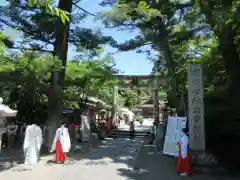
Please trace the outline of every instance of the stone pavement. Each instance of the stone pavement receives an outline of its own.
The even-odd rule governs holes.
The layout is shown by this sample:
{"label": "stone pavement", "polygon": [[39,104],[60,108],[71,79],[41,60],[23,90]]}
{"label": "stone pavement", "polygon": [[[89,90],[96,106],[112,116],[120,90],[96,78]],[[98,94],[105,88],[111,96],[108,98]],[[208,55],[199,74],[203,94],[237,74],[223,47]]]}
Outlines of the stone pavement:
{"label": "stone pavement", "polygon": [[19,178],[26,180],[43,180],[44,178],[48,180],[104,180],[108,179],[121,180],[179,180],[183,179],[196,180],[236,180],[222,174],[212,174],[195,172],[193,176],[189,177],[181,177],[175,172],[176,164],[176,159],[158,154],[155,153],[155,148],[151,145],[147,145],[147,139],[143,145],[143,139],[136,139],[132,141],[128,139],[121,138],[113,139],[108,138],[101,143],[99,147],[88,152],[76,152],[69,154],[69,158],[67,164],[55,164],[52,160],[54,159],[54,155],[42,157],[39,163],[31,166],[19,165],[0,172],[0,180],[19,180]]}
{"label": "stone pavement", "polygon": [[39,163],[31,166],[21,165],[16,166],[0,172],[0,180],[5,180],[9,179],[14,180],[19,180],[19,178],[26,180],[43,180],[44,177],[50,180],[95,180],[104,180],[107,178],[119,180],[129,179],[121,176],[118,170],[121,169],[131,170],[137,156],[139,148],[141,147],[142,140],[138,139],[131,141],[128,139],[119,138],[114,140],[109,138],[102,142],[98,148],[94,149],[87,153],[82,153],[77,152],[69,154],[69,158],[67,164],[57,164],[53,163],[54,155],[42,157]]}
{"label": "stone pavement", "polygon": [[[20,154],[15,154],[15,156],[5,156],[5,159],[2,159],[0,154],[0,180],[19,180],[20,178],[26,180],[50,180],[104,180],[108,179],[117,180],[179,180],[183,179],[196,180],[236,180],[230,178],[224,174],[218,173],[213,174],[196,172],[190,177],[181,177],[175,172],[176,164],[176,159],[158,154],[156,154],[154,146],[147,144],[148,139],[135,139],[134,141],[124,138],[118,138],[114,139],[108,138],[100,143],[99,147],[91,149],[88,151],[78,151],[70,153],[66,164],[55,164],[53,161],[54,155],[43,156],[38,164],[30,166],[23,165],[18,158]],[[151,123],[146,124],[146,129],[149,128]]]}
{"label": "stone pavement", "polygon": [[125,177],[130,180],[180,180],[184,179],[195,180],[236,180],[237,178],[230,177],[228,174],[221,172],[217,171],[213,171],[210,169],[207,170],[202,172],[197,170],[193,171],[193,175],[189,177],[182,177],[178,174],[176,172],[176,165],[177,159],[172,157],[167,156],[160,154],[161,153],[157,154],[155,152],[155,147],[146,143],[142,146],[133,166],[134,170],[120,169],[119,170],[120,174],[124,177]]}

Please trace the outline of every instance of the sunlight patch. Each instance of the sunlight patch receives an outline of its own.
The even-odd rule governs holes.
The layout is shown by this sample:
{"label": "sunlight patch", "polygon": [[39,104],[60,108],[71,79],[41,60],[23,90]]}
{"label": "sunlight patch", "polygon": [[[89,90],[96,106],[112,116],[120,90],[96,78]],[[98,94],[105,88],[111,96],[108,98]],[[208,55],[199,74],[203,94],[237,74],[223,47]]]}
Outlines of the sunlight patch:
{"label": "sunlight patch", "polygon": [[112,148],[116,148],[118,146],[105,145],[101,145],[98,147],[106,148],[110,148],[108,147]]}
{"label": "sunlight patch", "polygon": [[154,155],[156,153],[154,152],[148,152],[148,155]]}
{"label": "sunlight patch", "polygon": [[103,158],[99,160],[90,160],[85,163],[85,165],[92,165],[90,166],[95,165],[103,165],[107,166],[109,163],[113,163],[113,159],[109,158],[110,157],[107,157]]}
{"label": "sunlight patch", "polygon": [[[105,140],[113,140],[115,139],[111,138],[107,137],[109,138],[105,138]],[[105,141],[104,140],[104,142],[105,142]]]}
{"label": "sunlight patch", "polygon": [[122,160],[126,160],[133,159],[133,157],[131,156],[121,156],[117,159]]}
{"label": "sunlight patch", "polygon": [[137,172],[142,174],[143,173],[149,172],[145,169],[138,169]]}

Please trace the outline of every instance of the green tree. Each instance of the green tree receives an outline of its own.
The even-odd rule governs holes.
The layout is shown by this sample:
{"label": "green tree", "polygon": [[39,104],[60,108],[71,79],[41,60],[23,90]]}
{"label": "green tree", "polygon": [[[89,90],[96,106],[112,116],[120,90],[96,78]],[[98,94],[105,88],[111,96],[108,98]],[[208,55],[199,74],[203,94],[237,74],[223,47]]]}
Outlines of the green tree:
{"label": "green tree", "polygon": [[[182,4],[181,2],[163,1],[159,4],[153,0],[151,4],[147,1],[133,1],[123,0],[114,4],[112,9],[108,11],[103,14],[102,18],[108,28],[115,27],[129,29],[136,28],[140,30],[140,34],[134,38],[122,44],[118,44],[117,47],[122,51],[126,51],[134,49],[138,49],[138,52],[143,53],[147,53],[152,59],[152,51],[144,51],[140,48],[149,44],[153,50],[158,52],[158,57],[154,57],[158,64],[158,65],[162,65],[167,66],[168,74],[171,78],[171,84],[169,94],[171,100],[173,105],[178,109],[179,105],[177,80],[175,72],[176,66],[176,62],[174,58],[174,46],[182,43],[189,40],[194,34],[195,29],[201,29],[201,26],[199,27],[190,28],[185,25],[181,25],[182,21],[178,16],[184,9],[189,7],[189,4]],[[159,71],[159,66],[156,70]]]}
{"label": "green tree", "polygon": [[[41,54],[29,52],[20,53],[9,55],[3,55],[0,67],[0,80],[2,84],[1,89],[2,94],[7,89],[9,90],[4,99],[10,104],[17,104],[23,107],[20,111],[25,109],[28,112],[23,112],[24,115],[36,112],[31,110],[38,102],[47,105],[48,100],[47,98],[51,85],[51,76],[52,66],[54,65],[56,69],[61,69],[62,67],[58,60],[57,60],[50,54]],[[88,97],[92,96],[100,99],[104,99],[108,100],[107,103],[111,104],[111,90],[113,85],[117,83],[114,75],[117,71],[112,63],[112,59],[107,57],[105,58],[88,62],[84,61],[80,62],[76,61],[71,61],[67,64],[67,68],[64,86],[63,97],[63,102],[66,107],[71,107],[70,105],[72,102],[72,107],[79,108],[80,102],[83,98],[81,97]],[[107,92],[104,94],[101,92]]]}
{"label": "green tree", "polygon": [[[102,45],[112,40],[112,38],[103,36],[99,31],[95,32],[91,29],[81,28],[79,26],[75,25],[74,29],[70,28],[70,24],[73,23],[79,24],[87,15],[93,15],[79,6],[78,1],[70,0],[71,1],[64,0],[60,0],[58,4],[58,9],[53,8],[54,13],[48,10],[53,7],[53,1],[38,1],[41,5],[35,3],[35,1],[28,2],[27,0],[22,1],[10,1],[5,7],[1,7],[0,10],[2,15],[0,19],[0,24],[9,27],[14,28],[23,33],[24,39],[20,42],[21,46],[19,48],[19,43],[15,43],[6,38],[3,39],[5,44],[10,48],[24,49],[26,50],[50,52],[60,61],[62,66],[66,67],[67,61],[68,44],[70,43],[77,46],[78,51],[82,51],[84,49],[94,55],[99,55],[98,51]],[[52,72],[52,83],[52,88],[48,97],[50,117],[47,123],[47,131],[49,131],[47,138],[48,144],[49,146],[51,143],[54,131],[61,117],[59,117],[62,104],[62,87],[64,86],[65,74],[65,68],[60,69],[56,71],[53,67]],[[62,14],[69,15],[69,21],[63,21]],[[76,10],[72,10],[74,6]]]}

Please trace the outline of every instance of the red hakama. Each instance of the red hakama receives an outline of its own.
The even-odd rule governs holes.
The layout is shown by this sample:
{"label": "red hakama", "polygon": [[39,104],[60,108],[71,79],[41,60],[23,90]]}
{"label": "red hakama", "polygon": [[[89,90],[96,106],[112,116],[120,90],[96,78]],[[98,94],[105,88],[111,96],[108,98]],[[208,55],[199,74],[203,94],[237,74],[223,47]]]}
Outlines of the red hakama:
{"label": "red hakama", "polygon": [[59,138],[58,139],[56,143],[56,162],[64,162],[66,159],[66,152],[63,152],[63,150],[61,142]]}
{"label": "red hakama", "polygon": [[182,158],[181,151],[181,145],[179,145],[179,153],[177,165],[177,172],[180,173],[184,173],[188,175],[190,175],[192,173],[191,164],[189,153],[187,156],[188,157]]}

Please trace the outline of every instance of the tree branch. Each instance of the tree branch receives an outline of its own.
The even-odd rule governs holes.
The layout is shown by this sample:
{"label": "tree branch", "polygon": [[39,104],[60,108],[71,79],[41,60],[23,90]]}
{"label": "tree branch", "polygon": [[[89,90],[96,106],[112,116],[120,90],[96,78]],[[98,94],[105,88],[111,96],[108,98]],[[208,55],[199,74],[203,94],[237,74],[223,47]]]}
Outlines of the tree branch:
{"label": "tree branch", "polygon": [[30,48],[16,47],[12,47],[8,49],[11,50],[11,49],[14,50],[21,50],[30,51],[41,52],[45,52],[53,54],[53,51],[51,51],[43,49],[36,49]]}
{"label": "tree branch", "polygon": [[2,19],[0,19],[1,22],[6,26],[13,29],[18,29],[18,31],[22,32],[28,35],[29,36],[34,36],[36,40],[44,41],[45,42],[51,44],[53,44],[53,42],[52,42],[49,40],[48,40],[41,35],[42,32],[40,30],[36,30],[30,31],[30,30],[26,32],[26,31],[23,27],[19,26],[14,25],[16,24],[11,24],[6,21]]}
{"label": "tree branch", "polygon": [[89,15],[93,16],[97,16],[93,14],[82,8],[81,8],[76,2],[72,4],[75,6],[76,6],[76,7]]}
{"label": "tree branch", "polygon": [[202,54],[191,48],[189,48],[190,51],[203,57],[207,59],[208,59],[210,58]]}

